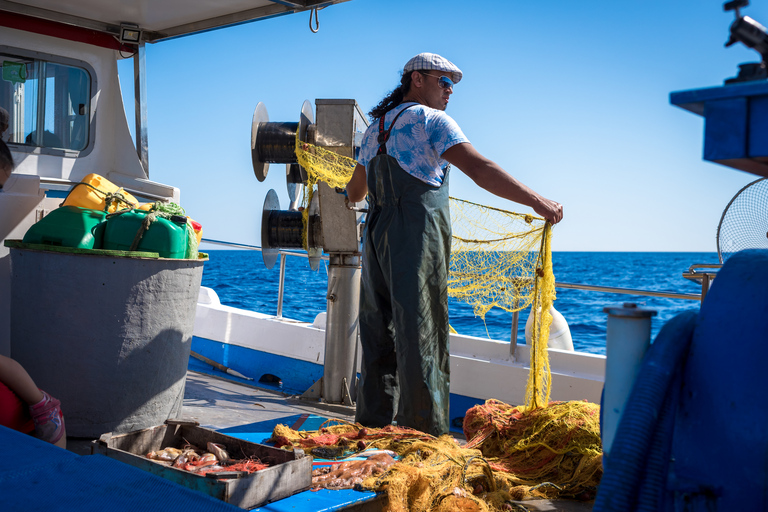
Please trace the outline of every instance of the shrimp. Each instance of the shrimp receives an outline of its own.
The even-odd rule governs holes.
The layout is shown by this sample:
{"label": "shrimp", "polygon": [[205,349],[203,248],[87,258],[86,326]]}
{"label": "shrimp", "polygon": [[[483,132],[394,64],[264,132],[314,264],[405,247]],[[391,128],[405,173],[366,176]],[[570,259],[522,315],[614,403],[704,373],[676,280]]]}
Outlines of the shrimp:
{"label": "shrimp", "polygon": [[382,474],[388,470],[395,462],[393,458],[387,453],[379,453],[371,456],[365,460],[343,462],[332,468],[318,468],[312,472],[312,483],[314,487],[318,488],[322,487],[332,489],[344,489],[353,488],[361,483],[365,478]]}
{"label": "shrimp", "polygon": [[216,456],[219,461],[223,464],[229,461],[230,458],[228,453],[226,450],[224,445],[210,442],[207,442],[207,449]]}

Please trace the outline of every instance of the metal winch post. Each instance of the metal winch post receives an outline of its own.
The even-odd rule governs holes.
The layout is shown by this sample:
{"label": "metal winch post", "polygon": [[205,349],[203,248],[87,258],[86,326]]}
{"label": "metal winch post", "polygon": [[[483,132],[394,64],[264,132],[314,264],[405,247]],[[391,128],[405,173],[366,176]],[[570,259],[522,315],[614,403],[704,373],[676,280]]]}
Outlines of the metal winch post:
{"label": "metal winch post", "polygon": [[357,373],[356,356],[360,285],[360,257],[356,255],[331,254],[328,272],[328,283],[324,365],[322,396],[327,402],[351,404],[355,392],[354,388]]}
{"label": "metal winch post", "polygon": [[[327,402],[351,405],[356,389],[357,336],[360,286],[360,242],[358,228],[360,214],[347,208],[344,196],[322,182],[318,186],[323,235],[323,250],[330,255],[328,284],[324,370],[322,396]],[[355,158],[355,150],[361,134],[368,125],[356,101],[343,99],[319,99],[315,102],[317,119],[315,136],[318,145],[347,157]]]}

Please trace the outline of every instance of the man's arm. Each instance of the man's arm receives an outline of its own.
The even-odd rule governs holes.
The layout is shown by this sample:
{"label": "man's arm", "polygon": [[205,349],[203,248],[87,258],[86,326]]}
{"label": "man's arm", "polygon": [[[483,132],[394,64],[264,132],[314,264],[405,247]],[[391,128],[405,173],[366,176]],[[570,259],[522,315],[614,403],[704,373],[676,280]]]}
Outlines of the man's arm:
{"label": "man's arm", "polygon": [[363,200],[367,193],[367,188],[366,169],[361,164],[357,164],[352,177],[346,187],[347,195],[349,201],[355,203]]}
{"label": "man's arm", "polygon": [[466,142],[452,146],[442,154],[443,158],[462,171],[481,187],[498,196],[532,208],[538,214],[554,224],[563,219],[563,208],[559,203],[545,198],[517,180],[504,170],[497,164],[481,155],[470,143]]}

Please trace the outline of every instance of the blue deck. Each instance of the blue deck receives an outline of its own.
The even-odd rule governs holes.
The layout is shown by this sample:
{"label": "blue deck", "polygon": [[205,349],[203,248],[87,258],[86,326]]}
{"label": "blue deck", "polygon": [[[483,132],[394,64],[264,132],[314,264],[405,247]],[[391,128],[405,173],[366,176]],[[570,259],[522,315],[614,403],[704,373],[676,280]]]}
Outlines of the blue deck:
{"label": "blue deck", "polygon": [[[260,512],[299,512],[303,511],[312,512],[328,512],[341,510],[352,505],[364,503],[375,499],[376,493],[350,490],[337,490],[331,491],[323,489],[316,491],[308,490],[252,510]],[[318,430],[326,418],[312,415],[298,414],[284,417],[277,421],[266,421],[218,430],[221,433],[255,443],[262,443],[271,436],[272,432],[277,424],[284,424],[296,430]],[[314,467],[329,463],[322,459],[315,458]]]}
{"label": "blue deck", "polygon": [[[257,386],[286,393],[302,394],[323,376],[323,365],[312,363],[256,350],[214,341],[205,338],[194,336],[192,340],[192,350],[202,355],[240,372],[248,377],[254,378]],[[463,418],[467,410],[485,402],[480,399],[452,393],[449,401],[450,427],[451,432],[463,433]],[[189,370],[214,376],[243,384],[253,384],[253,383],[222,372],[201,361],[191,357],[188,364]],[[273,375],[281,380],[279,386],[270,382],[259,381],[264,375]]]}
{"label": "blue deck", "polygon": [[242,509],[228,504],[102,455],[80,456],[16,431],[0,426],[0,443],[4,448],[6,463],[0,466],[0,490],[3,511],[48,512],[60,510],[76,510],[80,512],[125,511],[190,512],[195,511],[218,512],[238,512]]}
{"label": "blue deck", "polygon": [[[179,485],[103,455],[80,456],[29,436],[0,426],[0,445],[3,446],[7,463],[0,466],[0,491],[4,511],[34,511],[49,512],[57,510],[128,512],[142,511],[183,512],[234,512],[242,509]],[[251,510],[267,512],[329,512],[343,510],[351,506],[375,500],[376,493],[348,490],[336,491],[320,490],[300,492],[288,498]],[[253,442],[261,442],[270,437],[274,426],[281,423],[306,430],[316,430],[325,419],[317,416],[293,415],[276,420],[249,424],[220,430],[224,434]],[[316,459],[316,466],[324,462]]]}

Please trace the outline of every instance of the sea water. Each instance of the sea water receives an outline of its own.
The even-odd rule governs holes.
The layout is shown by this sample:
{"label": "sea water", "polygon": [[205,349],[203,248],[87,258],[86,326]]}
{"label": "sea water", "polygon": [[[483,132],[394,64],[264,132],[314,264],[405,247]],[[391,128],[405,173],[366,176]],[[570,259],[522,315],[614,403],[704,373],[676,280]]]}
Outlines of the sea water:
{"label": "sea water", "polygon": [[[556,282],[691,294],[701,294],[701,285],[681,277],[693,264],[718,263],[717,253],[625,252],[554,252],[553,266]],[[681,312],[699,308],[700,301],[557,288],[554,306],[565,318],[570,327],[575,350],[604,355],[607,316],[602,308],[629,302],[659,312],[652,320],[652,337],[656,336],[664,323]],[[214,289],[218,294],[222,304],[268,314],[276,314],[279,282],[279,264],[270,270],[265,267],[260,252],[244,250],[211,250],[203,272],[202,285]],[[326,309],[327,277],[327,262],[321,261],[319,271],[311,271],[306,258],[287,256],[283,310],[283,317],[309,322]],[[495,308],[487,314],[484,321],[475,317],[469,305],[450,299],[449,304],[450,324],[458,333],[507,341],[511,338],[512,314]],[[517,335],[518,343],[525,343],[524,329],[530,308],[521,312]]]}

